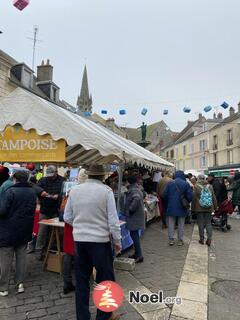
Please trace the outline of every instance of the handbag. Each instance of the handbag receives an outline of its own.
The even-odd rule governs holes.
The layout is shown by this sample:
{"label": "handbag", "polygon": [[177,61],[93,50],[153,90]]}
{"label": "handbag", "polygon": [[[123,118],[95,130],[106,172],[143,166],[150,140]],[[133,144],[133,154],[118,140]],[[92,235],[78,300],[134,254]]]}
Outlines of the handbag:
{"label": "handbag", "polygon": [[184,195],[183,192],[182,193],[176,181],[175,182],[175,183],[177,190],[178,191],[180,195],[181,203],[184,209],[189,210],[190,208],[190,204]]}

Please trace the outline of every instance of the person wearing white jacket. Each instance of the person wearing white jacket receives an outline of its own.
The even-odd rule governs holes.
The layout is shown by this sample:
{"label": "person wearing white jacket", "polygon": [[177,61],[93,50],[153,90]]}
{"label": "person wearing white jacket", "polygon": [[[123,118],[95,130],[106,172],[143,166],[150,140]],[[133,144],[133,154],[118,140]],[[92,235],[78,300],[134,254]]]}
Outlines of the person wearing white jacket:
{"label": "person wearing white jacket", "polygon": [[[113,255],[111,243],[111,238],[113,242],[115,253],[121,252],[121,236],[120,225],[113,193],[111,189],[102,182],[105,175],[103,166],[96,165],[92,165],[86,173],[89,178],[86,182],[75,187],[71,190],[64,214],[64,221],[73,226],[73,236],[75,244],[75,264],[76,286],[76,302],[77,320],[90,320],[89,303],[89,296],[90,292],[89,285],[90,277],[94,266],[96,270],[96,283],[108,280],[115,281],[113,265]],[[112,314],[97,310],[97,315],[96,319],[114,319]]]}

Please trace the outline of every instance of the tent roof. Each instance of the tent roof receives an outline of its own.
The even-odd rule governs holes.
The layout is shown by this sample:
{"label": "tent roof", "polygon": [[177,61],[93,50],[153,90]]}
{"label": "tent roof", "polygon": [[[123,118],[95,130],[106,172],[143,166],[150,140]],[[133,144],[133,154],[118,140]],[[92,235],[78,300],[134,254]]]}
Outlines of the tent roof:
{"label": "tent roof", "polygon": [[54,140],[64,139],[67,143],[67,161],[79,163],[90,162],[95,162],[104,163],[108,161],[121,160],[128,162],[136,162],[139,164],[154,167],[164,167],[166,166],[173,167],[173,165],[131,141],[117,135],[111,131],[81,116],[64,109],[55,104],[48,101],[21,88],[17,88],[11,93],[0,100],[0,131],[3,131],[7,125],[13,125],[17,123],[21,124],[24,129],[27,130],[34,128],[39,135],[50,134]]}

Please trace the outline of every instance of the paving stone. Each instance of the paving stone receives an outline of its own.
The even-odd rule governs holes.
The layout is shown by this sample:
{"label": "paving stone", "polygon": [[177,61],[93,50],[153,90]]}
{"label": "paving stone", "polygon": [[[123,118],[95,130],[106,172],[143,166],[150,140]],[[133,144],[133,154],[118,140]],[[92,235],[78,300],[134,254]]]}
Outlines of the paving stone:
{"label": "paving stone", "polygon": [[33,298],[28,298],[24,299],[24,303],[26,304],[30,304],[42,302],[43,301],[42,297],[31,297]]}
{"label": "paving stone", "polygon": [[172,311],[172,315],[173,315],[189,319],[194,320],[207,320],[207,305],[208,304],[204,303],[183,299],[183,301],[181,305],[174,305],[174,307]]}
{"label": "paving stone", "polygon": [[37,319],[47,315],[47,313],[45,309],[37,309],[39,310],[32,311],[28,313],[28,319],[33,319],[37,318]]}
{"label": "paving stone", "polygon": [[208,295],[208,290],[207,285],[203,285],[187,282],[181,281],[177,293],[178,296],[184,299],[196,301],[204,303],[207,303]]}

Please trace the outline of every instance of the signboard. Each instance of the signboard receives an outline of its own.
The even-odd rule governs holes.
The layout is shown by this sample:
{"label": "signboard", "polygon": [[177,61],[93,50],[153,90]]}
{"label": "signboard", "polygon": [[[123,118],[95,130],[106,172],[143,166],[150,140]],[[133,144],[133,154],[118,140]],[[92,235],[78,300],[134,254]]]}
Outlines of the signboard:
{"label": "signboard", "polygon": [[66,145],[64,140],[54,141],[49,134],[43,135],[42,136],[38,135],[34,129],[31,129],[27,131],[23,130],[21,126],[17,125],[13,127],[8,126],[4,132],[0,133],[0,161],[3,162],[65,162],[65,145]]}

